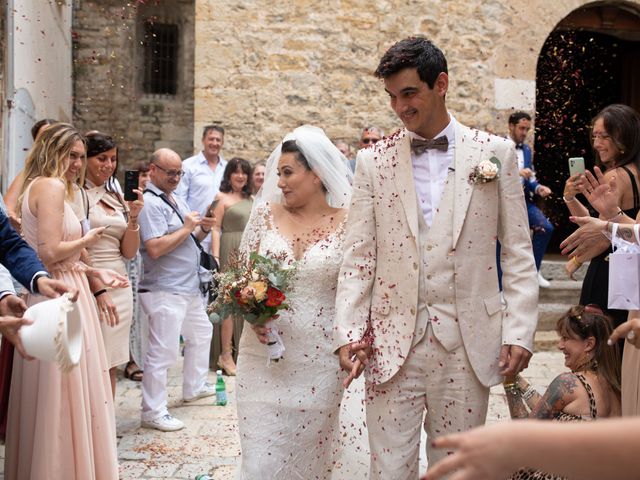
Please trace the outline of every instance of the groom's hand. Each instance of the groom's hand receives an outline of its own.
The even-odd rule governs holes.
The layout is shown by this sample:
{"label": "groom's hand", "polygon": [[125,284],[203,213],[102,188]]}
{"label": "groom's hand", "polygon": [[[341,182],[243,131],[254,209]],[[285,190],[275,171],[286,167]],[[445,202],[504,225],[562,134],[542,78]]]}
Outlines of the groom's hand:
{"label": "groom's hand", "polygon": [[499,361],[500,375],[507,376],[516,375],[527,367],[532,354],[531,352],[524,348],[516,345],[502,345],[499,357]]}
{"label": "groom's hand", "polygon": [[348,388],[352,381],[360,376],[365,367],[368,363],[368,359],[371,354],[372,350],[371,346],[368,341],[362,341],[342,346],[339,350],[339,360],[341,368],[349,373],[343,382],[343,387]]}

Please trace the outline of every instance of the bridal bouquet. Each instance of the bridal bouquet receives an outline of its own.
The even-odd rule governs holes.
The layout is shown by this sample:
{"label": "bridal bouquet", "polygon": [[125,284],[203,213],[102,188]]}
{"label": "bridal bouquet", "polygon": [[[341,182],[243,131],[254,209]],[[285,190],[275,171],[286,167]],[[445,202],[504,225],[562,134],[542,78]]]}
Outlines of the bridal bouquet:
{"label": "bridal bouquet", "polygon": [[[287,310],[291,308],[286,302],[286,294],[288,290],[290,281],[295,271],[295,266],[287,264],[282,259],[277,257],[273,258],[260,255],[256,252],[251,252],[248,258],[243,254],[233,255],[226,270],[213,274],[217,285],[212,289],[216,298],[208,307],[211,321],[215,323],[229,316],[239,317],[254,325],[263,325],[267,327],[277,317],[280,310]],[[285,347],[275,328],[270,328],[268,335],[269,361],[277,361],[283,358]]]}

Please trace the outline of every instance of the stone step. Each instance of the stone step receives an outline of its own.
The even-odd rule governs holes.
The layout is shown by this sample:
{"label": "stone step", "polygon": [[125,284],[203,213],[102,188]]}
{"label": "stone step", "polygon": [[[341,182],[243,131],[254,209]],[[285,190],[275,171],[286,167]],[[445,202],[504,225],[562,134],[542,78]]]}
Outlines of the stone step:
{"label": "stone step", "polygon": [[540,352],[557,351],[559,336],[555,331],[537,331],[535,335],[534,346],[534,354]]}
{"label": "stone step", "polygon": [[[568,258],[554,255],[556,258],[542,261],[540,270],[544,278],[548,280],[568,280],[567,274],[565,268]],[[583,266],[574,273],[574,277],[578,280],[583,280],[588,267],[588,261]]]}
{"label": "stone step", "polygon": [[543,331],[555,331],[556,326],[558,319],[574,304],[556,303],[545,303],[543,304],[539,304],[539,310],[537,330],[538,332]]}
{"label": "stone step", "polygon": [[562,280],[551,280],[549,288],[539,288],[539,303],[541,304],[552,303],[572,305],[579,303],[580,293],[582,286],[582,281]]}

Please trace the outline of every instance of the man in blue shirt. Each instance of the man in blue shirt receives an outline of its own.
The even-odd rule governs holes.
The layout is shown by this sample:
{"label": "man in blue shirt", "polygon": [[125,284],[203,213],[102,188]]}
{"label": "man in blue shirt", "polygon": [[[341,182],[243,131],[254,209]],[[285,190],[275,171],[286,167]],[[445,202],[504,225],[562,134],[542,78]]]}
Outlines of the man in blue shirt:
{"label": "man in blue shirt", "polygon": [[[184,174],[175,194],[185,202],[191,210],[197,211],[203,218],[219,190],[220,185],[227,162],[220,153],[224,143],[224,128],[217,125],[208,125],[204,127],[202,139],[203,149],[196,155],[184,160],[182,167]],[[207,235],[203,240],[203,247],[207,252],[211,252],[211,236]]]}
{"label": "man in blue shirt", "polygon": [[141,249],[144,271],[139,287],[140,301],[149,319],[149,342],[144,364],[145,371],[142,383],[142,426],[171,432],[183,428],[185,424],[168,413],[166,385],[168,368],[177,361],[180,334],[185,341],[183,384],[183,398],[188,402],[215,394],[214,386],[206,382],[212,326],[205,311],[200,290],[200,251],[196,243],[210,233],[214,219],[200,216],[199,212],[190,210],[182,199],[173,194],[183,174],[181,160],[177,153],[168,149],[160,149],[152,155],[149,172],[150,180],[145,191],[145,207],[138,218],[142,243]]}

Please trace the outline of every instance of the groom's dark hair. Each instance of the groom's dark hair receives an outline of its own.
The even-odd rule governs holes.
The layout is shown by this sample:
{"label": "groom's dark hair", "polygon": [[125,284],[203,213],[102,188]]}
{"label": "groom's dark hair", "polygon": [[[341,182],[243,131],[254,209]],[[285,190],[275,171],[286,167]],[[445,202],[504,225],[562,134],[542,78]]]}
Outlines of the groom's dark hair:
{"label": "groom's dark hair", "polygon": [[443,72],[448,74],[447,62],[443,52],[429,40],[422,36],[415,36],[404,39],[398,42],[388,49],[381,59],[377,68],[373,74],[378,78],[385,79],[393,75],[406,68],[416,68],[420,79],[424,82],[432,89],[439,74]]}

